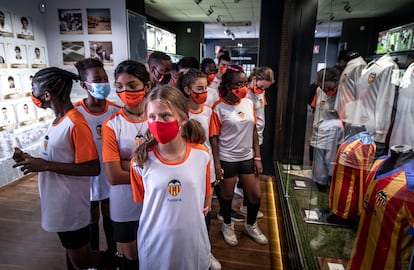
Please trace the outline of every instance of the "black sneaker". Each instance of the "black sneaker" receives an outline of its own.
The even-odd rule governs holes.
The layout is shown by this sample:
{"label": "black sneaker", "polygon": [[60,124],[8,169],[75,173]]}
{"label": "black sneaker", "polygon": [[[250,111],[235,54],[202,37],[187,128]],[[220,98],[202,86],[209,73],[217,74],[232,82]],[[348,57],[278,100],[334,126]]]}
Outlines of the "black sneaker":
{"label": "black sneaker", "polygon": [[[240,222],[245,221],[245,216],[233,210],[231,212],[231,220],[235,222]],[[217,215],[217,219],[221,221],[223,221],[224,220],[222,215],[220,213],[218,214]]]}

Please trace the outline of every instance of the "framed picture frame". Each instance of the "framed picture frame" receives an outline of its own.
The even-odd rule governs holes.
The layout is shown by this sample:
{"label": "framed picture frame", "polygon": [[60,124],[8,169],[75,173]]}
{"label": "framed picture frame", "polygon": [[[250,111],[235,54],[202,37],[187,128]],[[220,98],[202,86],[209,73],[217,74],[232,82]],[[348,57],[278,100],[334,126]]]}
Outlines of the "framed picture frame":
{"label": "framed picture frame", "polygon": [[36,115],[34,106],[32,102],[20,102],[22,103],[18,103],[15,105],[16,109],[18,125],[21,126],[25,126],[30,125],[36,122]]}
{"label": "framed picture frame", "polygon": [[8,11],[0,10],[0,36],[3,37],[14,37],[13,31],[12,28],[12,20],[11,13]]}
{"label": "framed picture frame", "polygon": [[62,48],[63,64],[66,65],[72,65],[78,61],[84,59],[85,57],[85,49],[84,42],[82,41],[62,41],[61,44]]}
{"label": "framed picture frame", "polygon": [[17,73],[9,73],[0,76],[0,88],[1,96],[3,100],[16,99],[23,97],[22,92],[20,77]]}
{"label": "framed picture frame", "polygon": [[110,41],[89,41],[90,57],[98,59],[104,63],[104,65],[107,65],[112,66],[114,62],[113,59],[113,53],[112,42]]}
{"label": "framed picture frame", "polygon": [[0,103],[0,131],[10,130],[15,128],[16,126],[16,119],[13,105],[9,105],[2,103]]}
{"label": "framed picture frame", "polygon": [[6,56],[5,45],[4,43],[0,43],[0,68],[7,68],[7,60]]}
{"label": "framed picture frame", "polygon": [[60,34],[78,35],[83,34],[82,15],[81,9],[58,9],[58,13],[59,23]]}
{"label": "framed picture frame", "polygon": [[108,8],[104,8],[106,9],[86,9],[87,13],[88,29],[88,34],[112,34],[110,9]]}
{"label": "framed picture frame", "polygon": [[33,25],[32,18],[28,16],[22,16],[17,14],[16,13],[15,18],[16,34],[17,38],[21,39],[30,40],[34,40]]}
{"label": "framed picture frame", "polygon": [[46,58],[45,47],[37,46],[29,46],[29,51],[31,67],[34,68],[44,68],[47,66],[46,63]]}
{"label": "framed picture frame", "polygon": [[19,45],[9,43],[8,45],[7,43],[7,49],[9,57],[8,61],[9,61],[11,69],[12,68],[28,68],[27,54],[27,50],[26,45],[18,44]]}

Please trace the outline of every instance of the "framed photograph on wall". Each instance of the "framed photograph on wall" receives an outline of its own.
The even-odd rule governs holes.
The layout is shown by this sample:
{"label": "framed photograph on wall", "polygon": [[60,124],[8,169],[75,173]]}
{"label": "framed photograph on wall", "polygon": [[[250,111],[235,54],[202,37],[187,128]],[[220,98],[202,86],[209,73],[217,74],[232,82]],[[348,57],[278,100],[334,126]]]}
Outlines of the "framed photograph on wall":
{"label": "framed photograph on wall", "polygon": [[46,66],[46,56],[45,49],[44,47],[36,46],[29,46],[29,51],[31,67],[34,68],[45,68]]}
{"label": "framed photograph on wall", "polygon": [[17,73],[7,73],[9,74],[4,74],[0,76],[0,88],[1,96],[3,100],[14,99],[20,98],[24,96],[22,95],[20,77]]}
{"label": "framed photograph on wall", "polygon": [[36,122],[36,118],[35,109],[33,104],[30,100],[27,102],[22,102],[15,105],[16,107],[18,125],[21,126],[25,126],[30,125]]}
{"label": "framed photograph on wall", "polygon": [[103,65],[113,65],[113,55],[112,42],[110,41],[89,41],[90,53],[90,57],[92,58],[96,58],[100,60],[105,64]]}
{"label": "framed photograph on wall", "polygon": [[62,46],[63,64],[66,65],[72,65],[76,62],[85,58],[85,51],[84,42],[82,41],[63,41],[61,42]]}
{"label": "framed photograph on wall", "polygon": [[82,17],[81,9],[58,9],[59,25],[60,30],[60,34],[83,34]]}
{"label": "framed photograph on wall", "polygon": [[21,92],[23,96],[31,97],[32,87],[32,80],[34,75],[36,71],[34,69],[33,71],[27,70],[20,74],[21,88]]}
{"label": "framed photograph on wall", "polygon": [[87,11],[88,30],[88,34],[112,34],[111,25],[111,21],[110,10],[109,8],[107,9],[86,9]]}
{"label": "framed photograph on wall", "polygon": [[5,45],[4,43],[0,43],[0,68],[7,68],[6,56],[5,49]]}
{"label": "framed photograph on wall", "polygon": [[24,16],[18,15],[16,13],[15,18],[15,24],[14,22],[17,38],[21,39],[30,40],[34,40],[33,27],[32,18],[28,16]]}
{"label": "framed photograph on wall", "polygon": [[13,68],[28,68],[27,53],[26,45],[23,45],[7,44],[7,50],[9,57],[8,62],[10,63],[10,67]]}
{"label": "framed photograph on wall", "polygon": [[0,131],[10,130],[15,128],[16,126],[16,119],[13,105],[10,105],[2,103],[0,105]]}
{"label": "framed photograph on wall", "polygon": [[13,37],[12,24],[11,13],[7,11],[1,10],[0,11],[0,36],[5,37]]}

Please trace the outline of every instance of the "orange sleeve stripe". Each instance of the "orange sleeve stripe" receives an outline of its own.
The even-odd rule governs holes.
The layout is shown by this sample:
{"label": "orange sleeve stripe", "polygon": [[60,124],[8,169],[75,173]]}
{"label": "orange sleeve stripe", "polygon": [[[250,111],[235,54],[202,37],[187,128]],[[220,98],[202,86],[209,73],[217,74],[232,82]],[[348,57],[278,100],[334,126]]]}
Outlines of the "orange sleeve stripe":
{"label": "orange sleeve stripe", "polygon": [[212,196],[213,191],[212,190],[210,179],[210,161],[209,161],[206,168],[206,189],[205,196],[207,197]]}
{"label": "orange sleeve stripe", "polygon": [[92,133],[86,121],[82,115],[75,110],[73,110],[66,115],[70,118],[74,125],[72,129],[71,128],[70,138],[72,146],[75,152],[75,163],[80,163],[87,162],[92,160],[99,159],[97,151],[96,146],[93,139]]}
{"label": "orange sleeve stripe", "polygon": [[311,107],[314,108],[316,108],[317,96],[316,92],[311,103]]}
{"label": "orange sleeve stripe", "polygon": [[130,178],[131,186],[133,194],[134,201],[137,203],[142,203],[144,199],[144,192],[145,192],[142,180],[142,178],[135,169],[134,162],[135,161],[131,160],[130,169]]}
{"label": "orange sleeve stripe", "polygon": [[114,162],[119,161],[121,160],[120,155],[118,142],[116,138],[115,132],[105,124],[102,127],[102,162]]}
{"label": "orange sleeve stripe", "polygon": [[210,137],[221,134],[220,133],[220,130],[221,124],[219,119],[216,113],[213,111],[210,121],[209,133],[209,137]]}
{"label": "orange sleeve stripe", "polygon": [[252,107],[254,116],[254,124],[256,125],[257,124],[257,120],[256,111],[254,108],[255,107]]}

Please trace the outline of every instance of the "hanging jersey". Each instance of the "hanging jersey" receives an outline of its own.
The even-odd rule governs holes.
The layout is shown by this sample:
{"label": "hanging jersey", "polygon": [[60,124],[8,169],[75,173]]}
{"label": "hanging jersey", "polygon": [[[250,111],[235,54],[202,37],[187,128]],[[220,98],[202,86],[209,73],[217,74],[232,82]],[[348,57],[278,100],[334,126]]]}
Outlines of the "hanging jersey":
{"label": "hanging jersey", "polygon": [[[48,171],[38,172],[39,189],[41,204],[41,213],[42,227],[49,232],[61,232],[78,230],[88,225],[90,221],[90,202],[89,198],[90,176],[78,176],[66,175]],[[99,158],[89,126],[82,114],[76,110],[72,109],[56,123],[50,125],[44,137],[43,145],[41,147],[40,158],[49,161],[64,163],[82,163],[98,159]]]}
{"label": "hanging jersey", "polygon": [[404,144],[412,146],[414,148],[414,86],[414,63],[412,63],[407,69],[404,74],[401,81],[399,90],[396,113],[392,131],[390,139],[390,145]]}
{"label": "hanging jersey", "polygon": [[334,162],[334,167],[329,195],[329,207],[334,214],[344,219],[355,219],[356,217],[361,215],[362,209],[363,195],[366,187],[365,182],[366,178],[375,156],[376,146],[372,138],[367,131],[355,134],[344,141],[338,148]]}
{"label": "hanging jersey", "polygon": [[252,101],[256,115],[257,120],[256,125],[258,136],[259,144],[260,146],[263,142],[263,133],[265,125],[265,106],[266,104],[265,93],[259,94],[255,94],[253,91],[249,90],[246,96],[246,98],[250,99]]}
{"label": "hanging jersey", "polygon": [[328,94],[323,91],[319,86],[316,91],[316,93],[311,106],[315,108],[314,114],[313,125],[315,126],[319,121],[327,119],[326,114],[327,116],[327,112],[333,110],[334,108],[336,96],[336,92]]}
{"label": "hanging jersey", "polygon": [[218,89],[218,85],[213,84],[207,87],[207,98],[205,104],[211,107],[220,99]]}
{"label": "hanging jersey", "polygon": [[348,119],[344,116],[351,114],[353,112],[346,112],[346,104],[355,100],[357,95],[356,82],[359,78],[363,69],[364,69],[367,64],[363,58],[360,56],[349,61],[346,66],[341,75],[338,85],[338,91],[336,97],[334,109],[338,112],[339,118],[344,122],[351,122],[353,119]]}
{"label": "hanging jersey", "polygon": [[320,120],[313,128],[313,133],[310,145],[316,148],[332,151],[332,153],[335,153],[338,146],[343,141],[343,137],[344,133],[343,132],[344,128],[341,120],[337,119],[327,119],[325,120]]}
{"label": "hanging jersey", "polygon": [[206,105],[204,103],[202,106],[202,111],[200,112],[194,112],[190,110],[189,113],[189,118],[197,120],[201,125],[203,128],[205,132],[206,138],[205,142],[202,144],[208,149],[210,156],[210,177],[211,183],[215,182],[216,178],[214,165],[214,161],[212,153],[211,145],[209,139],[209,127],[212,113],[212,109]]}
{"label": "hanging jersey", "polygon": [[[133,121],[129,120],[123,110],[120,110],[105,122],[102,129],[103,149],[102,153],[103,159],[103,163],[108,162],[119,162],[122,160],[131,160],[134,152],[142,139],[148,128],[147,121],[146,120]],[[110,213],[112,221],[121,222],[138,221],[142,206],[143,205],[134,203],[130,184],[121,184],[119,185],[111,185],[110,190]]]}
{"label": "hanging jersey", "polygon": [[105,172],[102,160],[102,126],[105,121],[111,116],[117,112],[121,107],[112,102],[107,100],[105,108],[103,112],[99,113],[91,113],[85,104],[84,99],[74,104],[75,108],[84,116],[87,121],[89,126],[91,129],[95,144],[99,155],[101,171],[99,175],[91,177],[90,194],[90,201],[98,201],[109,198],[109,194],[110,184]]}
{"label": "hanging jersey", "polygon": [[252,103],[249,99],[243,98],[239,103],[232,105],[225,102],[222,98],[214,105],[212,118],[210,126],[210,137],[217,135],[219,139],[219,154],[220,160],[231,162],[235,162],[253,159],[253,133],[256,122],[256,118]]}
{"label": "hanging jersey", "polygon": [[388,54],[386,54],[376,61],[369,64],[362,70],[360,78],[356,82],[357,93],[358,91],[352,123],[353,125],[364,125],[374,139],[374,141],[384,143],[391,123],[391,115],[394,101],[395,91],[395,85],[391,83],[392,74],[394,69],[398,69],[397,65]]}
{"label": "hanging jersey", "polygon": [[369,183],[366,194],[364,196],[364,210],[361,216],[350,262],[348,266],[351,269],[402,269],[402,265],[408,265],[414,242],[414,238],[412,234],[414,233],[414,160],[409,161],[400,167],[380,175],[378,171],[387,159],[387,157],[383,157],[375,162],[371,172],[368,176]]}
{"label": "hanging jersey", "polygon": [[138,229],[138,248],[140,269],[198,269],[202,270],[209,269],[210,263],[210,243],[203,213],[205,198],[212,195],[209,173],[209,165],[210,157],[206,148],[198,144],[187,143],[187,150],[183,161],[173,162],[163,160],[154,146],[148,149],[148,158],[141,169],[132,162],[131,167],[131,179],[135,201],[143,204],[140,225]]}

